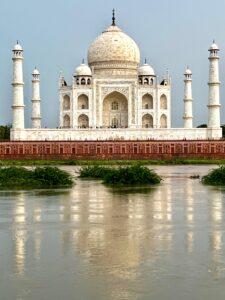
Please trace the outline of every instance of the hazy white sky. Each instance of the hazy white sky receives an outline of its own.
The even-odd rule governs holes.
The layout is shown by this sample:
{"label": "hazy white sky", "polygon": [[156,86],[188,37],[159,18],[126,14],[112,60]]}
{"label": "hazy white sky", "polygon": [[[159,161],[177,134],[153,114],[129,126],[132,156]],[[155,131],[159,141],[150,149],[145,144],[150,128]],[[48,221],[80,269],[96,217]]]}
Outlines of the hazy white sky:
{"label": "hazy white sky", "polygon": [[158,1],[146,0],[87,0],[83,1],[71,0],[41,0],[37,1],[27,0],[14,1],[10,0],[1,0],[0,19],[0,124],[11,123],[12,90],[11,86],[12,76],[11,50],[18,38],[24,49],[24,69],[26,116],[26,126],[30,126],[31,92],[31,73],[36,64],[41,73],[42,112],[44,126],[57,127],[59,115],[58,80],[59,73],[62,69],[68,82],[72,81],[72,75],[82,59],[86,58],[89,45],[111,22],[111,12],[112,8],[116,9],[117,24],[137,42],[141,51],[143,61],[145,56],[160,77],[168,67],[173,80],[172,99],[172,126],[182,126],[183,102],[183,73],[187,63],[193,72],[194,121],[195,125],[207,122],[208,74],[208,49],[214,38],[219,45],[221,50],[220,72],[222,84],[221,88],[222,122],[225,122],[225,92],[223,83],[225,75],[225,0],[210,0],[162,0]]}

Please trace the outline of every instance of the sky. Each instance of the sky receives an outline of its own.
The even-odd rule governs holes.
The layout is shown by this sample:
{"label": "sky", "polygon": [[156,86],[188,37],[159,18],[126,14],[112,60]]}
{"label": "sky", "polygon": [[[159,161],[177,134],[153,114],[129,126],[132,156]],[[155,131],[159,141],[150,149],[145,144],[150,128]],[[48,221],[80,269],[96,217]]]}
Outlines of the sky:
{"label": "sky", "polygon": [[194,126],[207,122],[208,80],[208,49],[214,38],[220,47],[221,105],[221,122],[225,124],[225,88],[224,84],[225,72],[225,0],[162,0],[158,1],[146,0],[59,0],[22,0],[18,1],[10,0],[1,0],[0,19],[0,124],[6,124],[11,123],[12,117],[11,107],[12,103],[12,54],[11,50],[18,39],[24,50],[25,111],[26,127],[31,126],[31,73],[36,65],[41,73],[42,120],[43,126],[54,127],[59,126],[59,110],[58,79],[60,71],[62,71],[68,83],[72,83],[72,76],[76,68],[87,55],[88,48],[94,39],[106,28],[111,24],[112,8],[116,9],[116,24],[136,41],[140,48],[142,59],[147,58],[149,64],[151,64],[158,76],[162,76],[168,68],[172,77],[172,127],[183,127],[183,93],[184,89],[183,76],[186,65],[190,67],[193,73],[193,98]]}

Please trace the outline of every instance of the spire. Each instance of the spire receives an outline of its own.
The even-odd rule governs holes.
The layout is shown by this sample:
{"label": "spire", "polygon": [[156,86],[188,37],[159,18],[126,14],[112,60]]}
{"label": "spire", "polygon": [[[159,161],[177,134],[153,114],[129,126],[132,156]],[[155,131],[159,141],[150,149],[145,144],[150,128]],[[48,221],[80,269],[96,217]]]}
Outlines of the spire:
{"label": "spire", "polygon": [[144,63],[147,64],[147,59],[145,57]]}
{"label": "spire", "polygon": [[113,9],[112,14],[112,26],[113,26],[117,25],[115,23],[115,9]]}
{"label": "spire", "polygon": [[84,57],[82,60],[82,64],[86,63],[85,62]]}

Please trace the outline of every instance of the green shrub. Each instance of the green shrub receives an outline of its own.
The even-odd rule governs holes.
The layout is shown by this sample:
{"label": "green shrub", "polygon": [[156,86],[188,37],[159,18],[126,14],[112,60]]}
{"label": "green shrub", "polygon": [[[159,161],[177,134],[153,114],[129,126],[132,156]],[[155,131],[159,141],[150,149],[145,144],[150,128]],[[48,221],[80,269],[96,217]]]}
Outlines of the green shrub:
{"label": "green shrub", "polygon": [[50,187],[61,186],[70,186],[74,183],[70,174],[58,168],[54,167],[37,167],[33,172],[33,178],[41,183],[41,185],[50,186]]}
{"label": "green shrub", "polygon": [[21,167],[5,167],[7,168],[0,167],[0,189],[7,188],[18,188],[16,189],[23,188],[53,188],[68,187],[73,185],[73,180],[70,174],[57,168],[49,167],[37,168],[33,170],[29,170],[25,168]]}
{"label": "green shrub", "polygon": [[11,125],[1,125],[0,128],[0,140],[10,140],[10,133]]}
{"label": "green shrub", "polygon": [[80,172],[80,178],[86,178],[103,179],[103,183],[114,185],[134,185],[159,184],[162,179],[154,171],[149,169],[146,167],[139,165],[133,165],[133,166],[114,168],[98,166],[93,166],[83,167]]}
{"label": "green shrub", "polygon": [[153,170],[151,170],[146,167],[139,165],[134,165],[136,166],[125,167],[121,167],[117,169],[112,169],[108,172],[106,174],[103,179],[104,183],[108,184],[117,185],[152,185],[159,184],[162,180],[160,176],[156,174]]}
{"label": "green shrub", "polygon": [[80,178],[86,178],[99,179],[103,179],[106,174],[107,173],[112,169],[108,167],[97,166],[99,165],[95,165],[93,166],[88,166],[81,168],[80,173]]}
{"label": "green shrub", "polygon": [[211,171],[205,176],[203,176],[202,181],[203,184],[210,185],[221,186],[225,186],[225,166],[220,166],[220,167]]}

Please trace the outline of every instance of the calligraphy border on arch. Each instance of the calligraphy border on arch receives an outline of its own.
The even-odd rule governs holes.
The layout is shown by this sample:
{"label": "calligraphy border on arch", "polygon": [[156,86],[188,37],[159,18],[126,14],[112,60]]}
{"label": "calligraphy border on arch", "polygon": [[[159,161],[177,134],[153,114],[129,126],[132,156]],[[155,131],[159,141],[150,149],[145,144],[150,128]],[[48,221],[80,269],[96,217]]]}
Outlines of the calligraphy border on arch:
{"label": "calligraphy border on arch", "polygon": [[125,95],[128,100],[129,96],[129,87],[119,87],[113,86],[115,87],[102,87],[101,90],[102,97],[104,98],[109,94],[113,92],[118,92],[124,95],[124,97]]}

